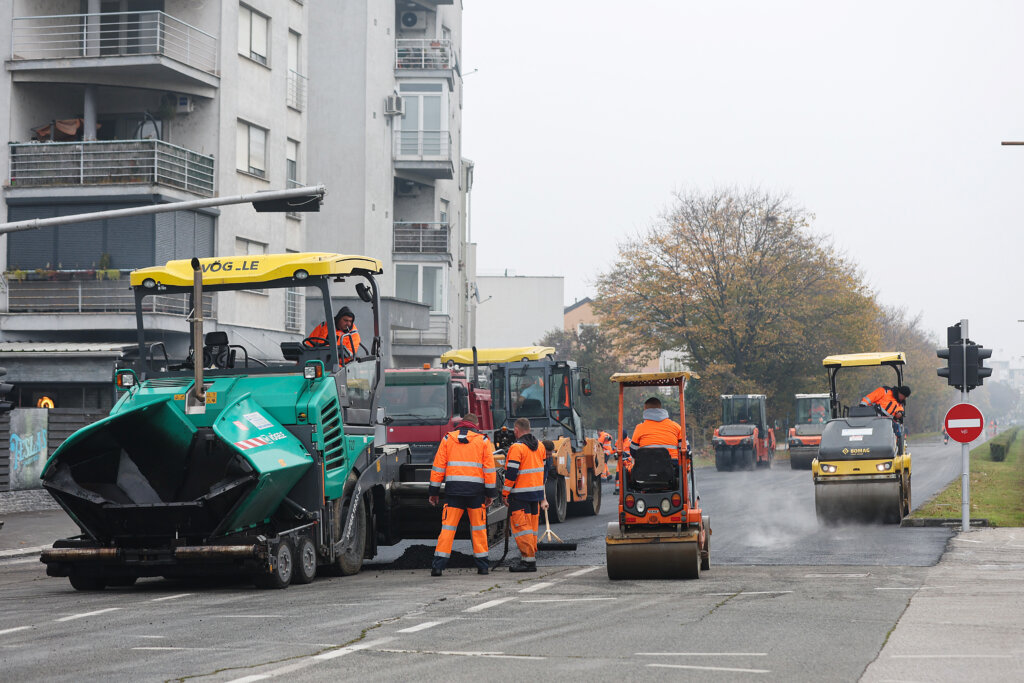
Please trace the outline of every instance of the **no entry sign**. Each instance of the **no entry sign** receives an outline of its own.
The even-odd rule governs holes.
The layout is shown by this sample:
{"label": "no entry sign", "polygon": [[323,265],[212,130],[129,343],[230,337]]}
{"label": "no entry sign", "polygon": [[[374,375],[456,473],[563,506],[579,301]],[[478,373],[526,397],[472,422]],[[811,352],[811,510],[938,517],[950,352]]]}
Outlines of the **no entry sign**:
{"label": "no entry sign", "polygon": [[984,427],[984,419],[980,410],[973,405],[965,403],[959,403],[950,408],[944,419],[944,426],[947,434],[954,440],[961,443],[968,443],[978,438],[982,434]]}

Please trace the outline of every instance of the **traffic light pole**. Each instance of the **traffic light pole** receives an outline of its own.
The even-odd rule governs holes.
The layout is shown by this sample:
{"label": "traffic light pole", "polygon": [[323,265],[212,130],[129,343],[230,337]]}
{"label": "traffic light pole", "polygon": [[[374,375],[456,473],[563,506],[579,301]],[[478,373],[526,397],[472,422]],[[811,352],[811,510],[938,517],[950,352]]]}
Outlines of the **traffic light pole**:
{"label": "traffic light pole", "polygon": [[[969,476],[970,469],[969,452],[969,447],[968,443],[961,443],[962,465],[962,532],[970,531]],[[967,319],[961,319],[961,334],[964,342],[961,346],[963,357],[963,374],[961,390],[961,403],[966,403],[968,399],[967,380],[967,340],[969,340]]]}

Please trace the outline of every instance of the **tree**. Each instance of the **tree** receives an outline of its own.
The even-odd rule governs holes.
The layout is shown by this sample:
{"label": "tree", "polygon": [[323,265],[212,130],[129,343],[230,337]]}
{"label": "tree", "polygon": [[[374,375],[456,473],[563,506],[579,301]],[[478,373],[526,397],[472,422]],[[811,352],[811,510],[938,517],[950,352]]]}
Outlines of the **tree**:
{"label": "tree", "polygon": [[649,231],[621,244],[615,267],[599,276],[595,309],[610,334],[636,358],[654,358],[661,350],[678,349],[689,354],[692,369],[703,377],[693,415],[701,415],[702,429],[708,429],[718,418],[718,393],[768,393],[773,416],[792,403],[794,393],[825,390],[825,376],[820,359],[832,353],[876,350],[879,334],[873,323],[876,310],[871,293],[862,283],[857,269],[837,252],[825,238],[810,231],[811,215],[786,196],[756,190],[729,189],[677,194],[675,204]]}

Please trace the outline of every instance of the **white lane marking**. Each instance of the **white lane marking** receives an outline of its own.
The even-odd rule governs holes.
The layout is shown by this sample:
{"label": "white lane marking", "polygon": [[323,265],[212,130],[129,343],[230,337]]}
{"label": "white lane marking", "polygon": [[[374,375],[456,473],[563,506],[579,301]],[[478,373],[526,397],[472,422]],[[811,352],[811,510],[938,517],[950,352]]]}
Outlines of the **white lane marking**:
{"label": "white lane marking", "polygon": [[180,594],[174,595],[153,599],[150,601],[155,602],[164,601],[177,599],[194,595],[190,593],[186,593],[184,594]]}
{"label": "white lane marking", "polygon": [[2,635],[21,631],[26,630],[33,628],[32,626],[19,626],[21,627],[16,627],[0,630],[0,635]]}
{"label": "white lane marking", "polygon": [[590,597],[586,598],[569,598],[522,600],[525,603],[541,603],[564,602],[591,601],[604,601],[615,600],[618,598],[612,597]]}
{"label": "white lane marking", "polygon": [[938,659],[951,658],[982,658],[1011,659],[1016,657],[1016,655],[1004,654],[912,654],[910,655],[892,655],[891,658],[902,658],[915,659],[934,658]]}
{"label": "white lane marking", "polygon": [[375,651],[386,653],[413,654],[421,654],[474,657],[514,659],[521,660],[543,660],[547,658],[543,656],[536,656],[509,654],[498,652],[472,651],[441,651],[419,650],[387,649],[379,649]]}
{"label": "white lane marking", "polygon": [[794,591],[788,590],[783,591],[742,591],[738,593],[712,593],[707,595],[714,596],[748,595],[768,595],[792,593]]}
{"label": "white lane marking", "polygon": [[54,621],[60,622],[64,622],[78,619],[102,614],[120,610],[122,608],[108,608],[90,612],[77,614],[57,619]]}
{"label": "white lane marking", "polygon": [[39,562],[39,558],[35,557],[28,557],[30,558],[17,559],[3,560],[0,557],[0,566],[4,567],[22,564],[37,563]]}
{"label": "white lane marking", "polygon": [[444,622],[438,621],[433,621],[431,622],[424,622],[414,626],[403,629],[397,631],[397,633],[412,633],[424,630],[439,625]]}
{"label": "white lane marking", "polygon": [[728,672],[751,673],[769,673],[772,671],[765,669],[750,669],[722,667],[688,665],[664,664],[648,664],[647,667],[662,668],[683,669]]}
{"label": "white lane marking", "polygon": [[247,619],[251,618],[256,619],[285,618],[288,618],[288,615],[276,614],[239,615],[220,615],[215,614],[207,616],[212,617],[234,619]]}
{"label": "white lane marking", "polygon": [[165,639],[166,637],[167,636],[151,635],[139,635],[135,636],[135,637],[143,639]]}
{"label": "white lane marking", "polygon": [[678,656],[725,656],[729,657],[736,656],[767,656],[767,653],[761,652],[684,652],[680,653],[666,652],[637,652],[634,656],[665,656],[669,657]]}
{"label": "white lane marking", "polygon": [[359,643],[323,653],[312,657],[313,660],[319,661],[323,661],[332,659],[352,653],[357,651],[375,647],[384,644],[393,640],[393,638],[383,638],[375,640]]}
{"label": "white lane marking", "polygon": [[270,674],[261,674],[259,675],[252,675],[230,681],[229,683],[252,683],[270,678]]}
{"label": "white lane marking", "polygon": [[158,651],[168,651],[191,650],[197,650],[205,648],[192,648],[168,646],[139,646],[131,648],[133,650]]}
{"label": "white lane marking", "polygon": [[478,612],[504,603],[513,600],[514,598],[509,597],[507,598],[502,598],[493,600],[468,608],[463,611],[467,612]]}
{"label": "white lane marking", "polygon": [[519,591],[521,593],[526,593],[538,591],[551,586],[556,585],[552,582],[538,582],[540,583],[533,584]]}
{"label": "white lane marking", "polygon": [[572,572],[566,575],[568,577],[577,577],[596,570],[600,568],[599,566],[594,566]]}
{"label": "white lane marking", "polygon": [[31,553],[34,554],[39,554],[43,550],[51,548],[51,546],[34,546],[0,551],[0,558],[7,557],[19,556]]}
{"label": "white lane marking", "polygon": [[809,574],[805,574],[803,578],[864,578],[870,575],[867,573],[813,573]]}

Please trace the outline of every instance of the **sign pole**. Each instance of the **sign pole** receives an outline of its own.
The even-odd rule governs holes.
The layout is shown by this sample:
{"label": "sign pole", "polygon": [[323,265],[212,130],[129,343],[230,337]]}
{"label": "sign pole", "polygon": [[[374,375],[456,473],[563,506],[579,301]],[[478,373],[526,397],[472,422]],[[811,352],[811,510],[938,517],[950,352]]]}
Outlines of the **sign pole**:
{"label": "sign pole", "polygon": [[[969,443],[961,443],[962,465],[962,532],[968,532],[970,528],[969,479],[970,466],[969,459]],[[963,361],[962,366],[963,372],[961,392],[961,403],[967,403],[967,355],[966,351],[968,338],[968,319],[961,319],[961,330]]]}

